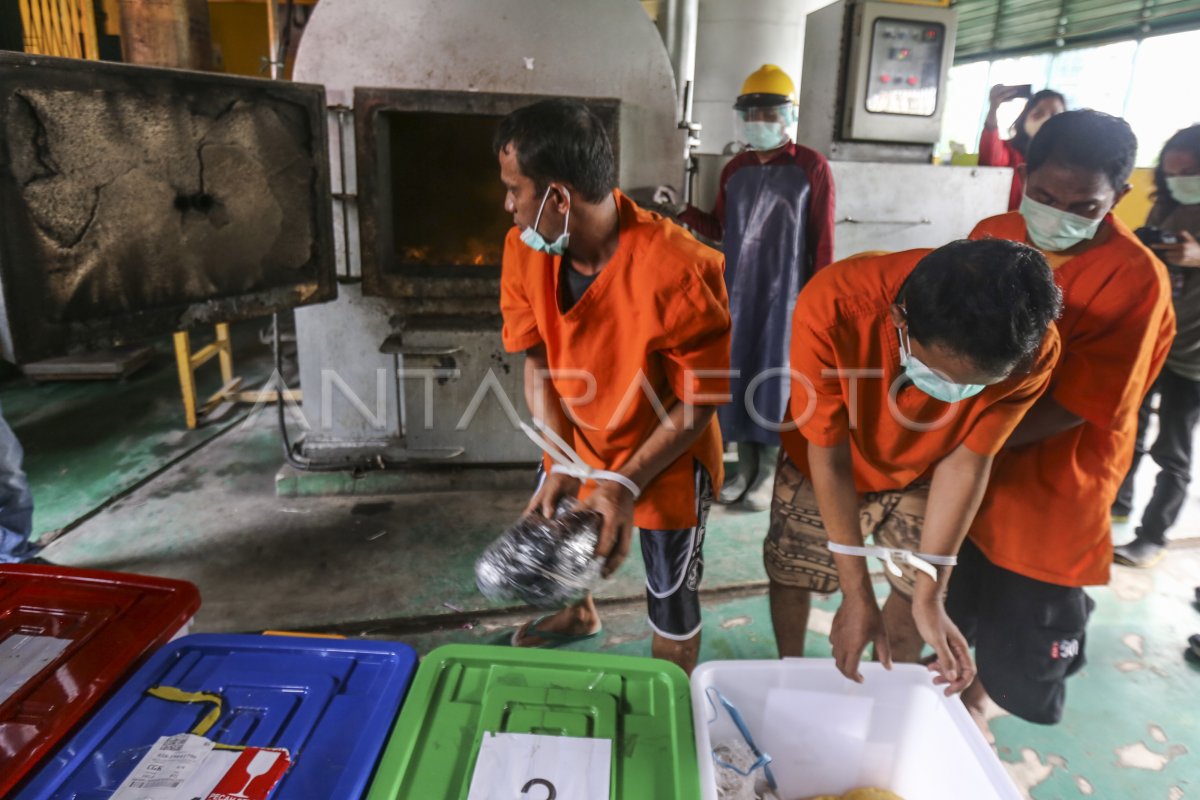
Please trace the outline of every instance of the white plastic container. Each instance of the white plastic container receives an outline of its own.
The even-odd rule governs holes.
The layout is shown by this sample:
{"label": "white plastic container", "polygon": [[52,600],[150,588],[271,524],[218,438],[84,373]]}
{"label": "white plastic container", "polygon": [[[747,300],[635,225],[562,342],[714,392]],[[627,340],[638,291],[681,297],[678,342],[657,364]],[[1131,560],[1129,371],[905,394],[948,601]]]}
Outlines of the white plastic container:
{"label": "white plastic container", "polygon": [[709,701],[707,691],[714,686],[739,711],[759,749],[773,757],[772,767],[782,800],[797,800],[823,794],[840,794],[863,785],[887,789],[908,800],[1018,800],[1022,797],[958,698],[946,698],[923,666],[898,664],[889,672],[875,662],[860,665],[865,684],[850,682],[839,673],[831,659],[788,659],[781,661],[720,661],[701,664],[692,675],[692,697],[703,800],[717,800],[712,751],[715,744],[740,740],[740,734],[724,708]]}

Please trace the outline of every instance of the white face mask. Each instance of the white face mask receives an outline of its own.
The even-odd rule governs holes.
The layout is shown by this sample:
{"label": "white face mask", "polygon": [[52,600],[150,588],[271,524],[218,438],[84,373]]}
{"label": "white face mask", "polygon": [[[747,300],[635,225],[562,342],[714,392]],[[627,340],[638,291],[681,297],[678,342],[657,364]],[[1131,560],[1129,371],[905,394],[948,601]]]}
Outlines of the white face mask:
{"label": "white face mask", "polygon": [[1167,189],[1172,198],[1182,205],[1193,205],[1200,204],[1200,175],[1192,176],[1166,176]]}
{"label": "white face mask", "polygon": [[1026,194],[1022,198],[1019,210],[1025,221],[1030,241],[1041,250],[1049,252],[1057,252],[1065,250],[1079,243],[1093,238],[1104,218],[1091,219],[1057,209],[1033,200]]}
{"label": "white face mask", "polygon": [[925,364],[912,354],[910,341],[906,330],[897,326],[900,344],[899,351],[900,363],[910,381],[921,391],[933,398],[948,403],[955,403],[977,395],[987,387],[983,385],[967,384],[959,384],[951,381]]}
{"label": "white face mask", "polygon": [[[735,109],[735,138],[752,150],[761,151],[773,150],[786,144],[790,139],[790,130],[796,119],[795,107],[789,103],[771,109],[775,114],[764,114],[759,110]],[[768,118],[747,119],[751,115]]]}
{"label": "white face mask", "polygon": [[772,150],[784,144],[789,138],[783,122],[770,122],[754,121],[744,123],[744,134],[746,143],[750,149],[762,151]]}
{"label": "white face mask", "polygon": [[563,255],[569,245],[569,231],[570,195],[565,188],[562,189],[568,201],[568,206],[564,222],[564,231],[554,242],[547,242],[537,229],[552,187],[548,186],[543,198],[533,225],[522,231],[520,237],[525,244],[536,251],[557,256]]}

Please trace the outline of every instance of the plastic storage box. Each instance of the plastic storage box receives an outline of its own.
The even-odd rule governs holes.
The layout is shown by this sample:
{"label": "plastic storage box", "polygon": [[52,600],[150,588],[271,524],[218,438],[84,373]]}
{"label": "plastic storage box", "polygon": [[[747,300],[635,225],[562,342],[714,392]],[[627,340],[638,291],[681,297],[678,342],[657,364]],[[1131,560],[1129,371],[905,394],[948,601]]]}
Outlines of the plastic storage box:
{"label": "plastic storage box", "polygon": [[829,659],[787,659],[780,661],[723,661],[703,663],[692,674],[692,697],[703,800],[717,799],[713,745],[740,740],[739,731],[720,702],[713,702],[712,687],[737,708],[759,749],[775,759],[770,765],[785,800],[842,792],[865,786],[887,789],[909,800],[1020,800],[1021,796],[958,698],[946,698],[923,666],[896,664],[890,672],[877,663],[862,663],[863,685],[845,679]]}
{"label": "plastic storage box", "polygon": [[613,759],[611,778],[612,798],[695,799],[699,794],[688,680],[676,665],[660,660],[578,652],[559,652],[476,645],[449,645],[433,651],[423,660],[370,790],[368,800],[415,800],[419,798],[461,800],[467,796],[484,732],[530,733],[612,739]]}
{"label": "plastic storage box", "polygon": [[115,685],[153,650],[166,643],[190,622],[201,602],[195,585],[181,581],[55,566],[1,565],[0,570],[0,797],[6,797],[19,780],[33,769]]}
{"label": "plastic storage box", "polygon": [[214,709],[210,702],[175,702],[147,693],[169,687],[184,693],[202,693],[221,696],[220,715],[204,736],[222,745],[286,748],[293,763],[270,795],[271,799],[356,800],[364,792],[417,665],[415,651],[401,643],[273,636],[204,634],[184,637],[160,650],[39,770],[16,797],[20,799],[103,800],[111,796],[160,737],[192,732]]}

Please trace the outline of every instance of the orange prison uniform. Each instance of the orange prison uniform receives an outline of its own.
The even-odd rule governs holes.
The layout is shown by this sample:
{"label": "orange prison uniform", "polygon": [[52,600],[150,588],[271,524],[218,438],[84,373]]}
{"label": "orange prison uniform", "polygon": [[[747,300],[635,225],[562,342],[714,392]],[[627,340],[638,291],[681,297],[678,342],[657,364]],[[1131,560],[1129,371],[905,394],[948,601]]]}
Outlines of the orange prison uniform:
{"label": "orange prison uniform", "polygon": [[[1048,387],[1050,374],[1059,353],[1059,336],[1051,324],[1030,370],[988,387],[974,397],[952,404],[941,402],[906,381],[896,394],[897,415],[889,407],[889,390],[904,374],[899,362],[899,335],[889,313],[905,279],[929,249],[874,256],[862,256],[837,263],[815,274],[799,295],[794,314],[791,353],[792,378],[791,417],[800,427],[782,434],[783,446],[791,460],[811,479],[807,455],[808,442],[828,448],[849,438],[855,484],[859,493],[900,489],[928,474],[933,466],[962,443],[981,456],[996,454],[1026,411]],[[829,375],[829,370],[876,370],[876,375],[855,380],[849,375]],[[946,416],[946,424],[930,430],[912,430],[903,419],[927,426]],[[852,417],[851,394],[857,397],[856,417]]]}
{"label": "orange prison uniform", "polygon": [[[1078,587],[1108,583],[1112,555],[1110,508],[1132,459],[1138,408],[1160,371],[1174,335],[1174,316],[1166,267],[1111,213],[1105,220],[1112,226],[1109,241],[1080,255],[1057,263],[1055,278],[1064,295],[1064,311],[1058,323],[1064,352],[1052,375],[1051,396],[1066,409],[1084,420],[1082,424],[1036,443],[1003,451],[995,462],[987,493],[970,531],[971,538],[994,564],[1030,578],[1059,585]],[[1019,213],[1008,213],[979,222],[970,238],[996,237],[1027,243],[1025,222]]]}
{"label": "orange prison uniform", "polygon": [[[730,321],[721,254],[699,242],[678,225],[639,207],[618,190],[613,190],[621,221],[618,249],[590,287],[565,314],[559,308],[562,259],[532,250],[520,240],[520,230],[513,227],[506,239],[502,265],[501,302],[504,347],[512,353],[545,343],[550,372],[574,370],[577,374],[551,375],[552,384],[569,407],[575,422],[574,449],[593,467],[618,471],[661,423],[650,392],[667,412],[680,399],[698,406],[725,403],[729,393]],[[721,437],[715,416],[689,450],[643,488],[635,507],[634,522],[639,528],[657,530],[687,529],[697,525],[694,461],[698,460],[707,470],[717,491],[723,478]],[[580,372],[593,374],[595,397],[588,403],[570,404],[571,398],[584,398],[589,384]]]}

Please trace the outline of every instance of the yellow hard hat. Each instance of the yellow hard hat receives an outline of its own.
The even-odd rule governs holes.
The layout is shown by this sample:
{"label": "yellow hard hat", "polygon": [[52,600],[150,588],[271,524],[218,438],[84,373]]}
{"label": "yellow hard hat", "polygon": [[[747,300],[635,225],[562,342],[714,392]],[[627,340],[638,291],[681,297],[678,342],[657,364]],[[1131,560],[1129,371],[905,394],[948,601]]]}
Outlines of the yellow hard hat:
{"label": "yellow hard hat", "polygon": [[778,65],[766,64],[747,77],[735,104],[735,108],[746,108],[760,106],[773,106],[796,101],[796,90],[793,80]]}

